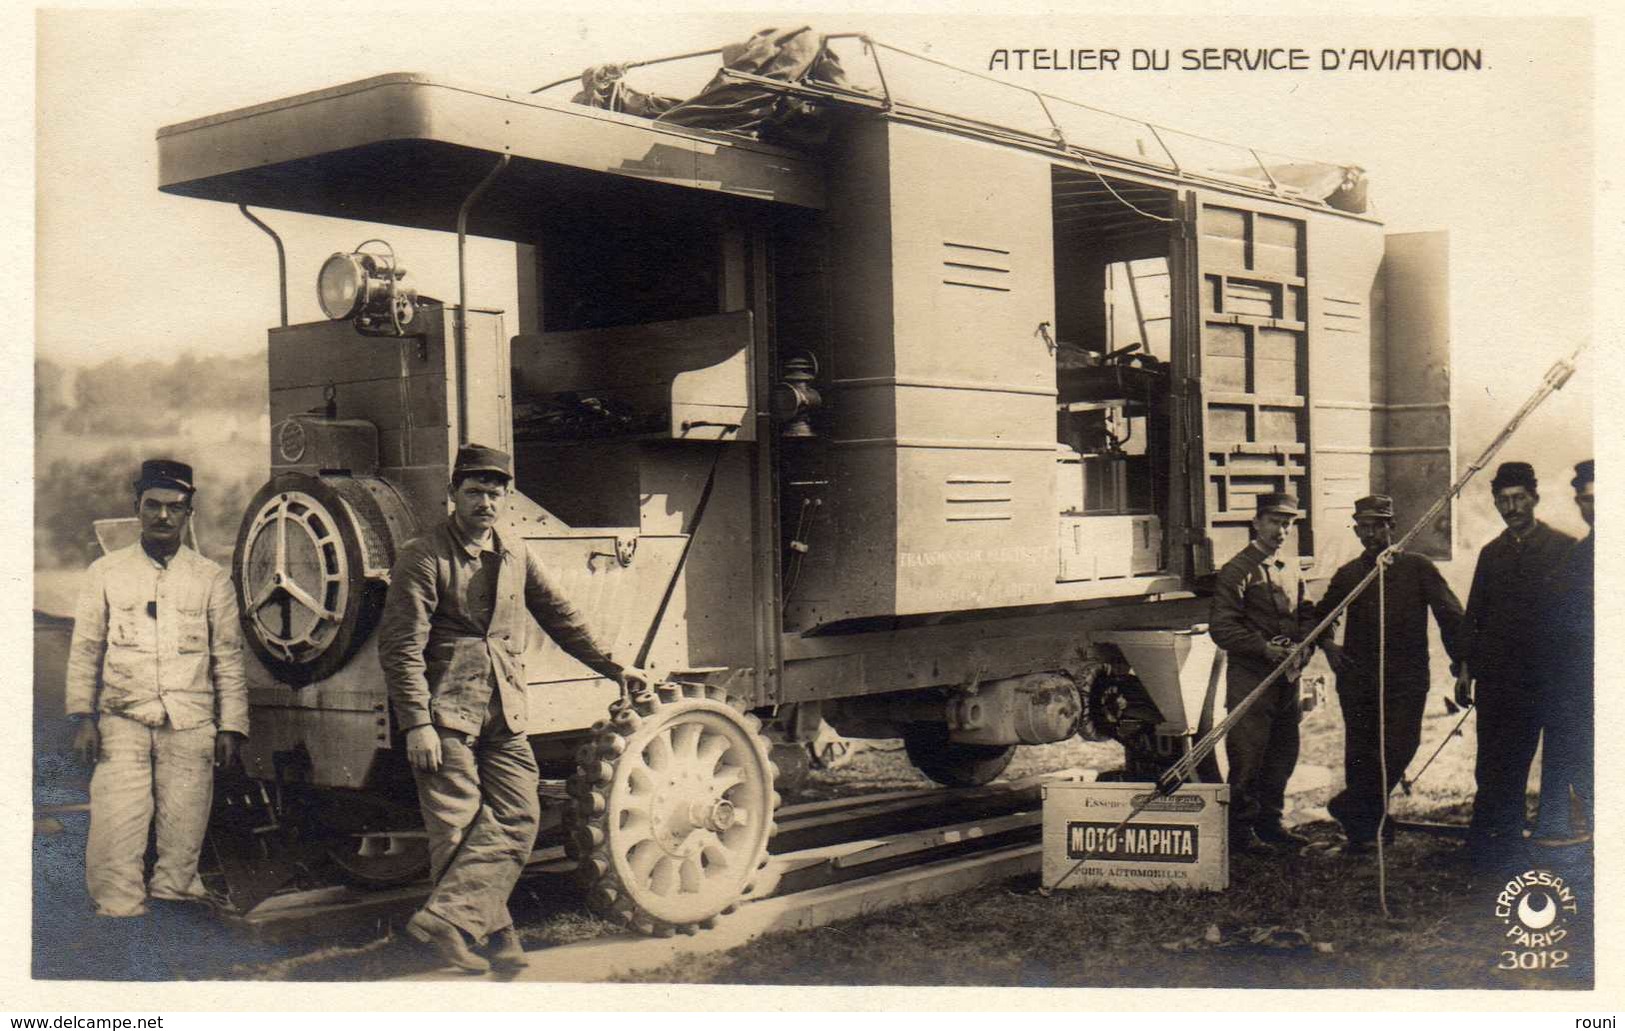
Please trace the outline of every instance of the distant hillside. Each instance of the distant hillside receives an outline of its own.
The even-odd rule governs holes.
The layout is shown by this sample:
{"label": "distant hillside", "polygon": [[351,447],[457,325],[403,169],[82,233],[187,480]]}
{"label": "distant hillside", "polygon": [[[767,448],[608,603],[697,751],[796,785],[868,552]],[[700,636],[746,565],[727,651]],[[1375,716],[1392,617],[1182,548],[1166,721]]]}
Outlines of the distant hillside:
{"label": "distant hillside", "polygon": [[92,367],[72,368],[42,358],[36,360],[36,473],[34,566],[38,569],[81,567],[97,555],[92,527],[94,519],[133,515],[132,482],[144,457],[171,457],[194,465],[199,488],[195,529],[203,552],[218,559],[230,556],[243,506],[268,476],[268,397],[264,355],[214,357],[186,354],[169,361],[114,358]]}

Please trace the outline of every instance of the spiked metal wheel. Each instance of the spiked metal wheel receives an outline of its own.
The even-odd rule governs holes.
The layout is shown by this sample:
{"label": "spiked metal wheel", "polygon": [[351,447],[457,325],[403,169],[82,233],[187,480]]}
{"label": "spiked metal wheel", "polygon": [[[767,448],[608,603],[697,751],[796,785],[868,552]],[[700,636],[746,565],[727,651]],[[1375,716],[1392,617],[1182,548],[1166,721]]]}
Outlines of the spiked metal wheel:
{"label": "spiked metal wheel", "polygon": [[778,796],[773,786],[777,774],[758,722],[715,686],[670,683],[611,705],[611,718],[594,724],[592,741],[578,750],[577,771],[567,784],[576,807],[567,845],[594,909],[644,934],[691,933],[732,909],[751,890],[756,872],[765,864]]}

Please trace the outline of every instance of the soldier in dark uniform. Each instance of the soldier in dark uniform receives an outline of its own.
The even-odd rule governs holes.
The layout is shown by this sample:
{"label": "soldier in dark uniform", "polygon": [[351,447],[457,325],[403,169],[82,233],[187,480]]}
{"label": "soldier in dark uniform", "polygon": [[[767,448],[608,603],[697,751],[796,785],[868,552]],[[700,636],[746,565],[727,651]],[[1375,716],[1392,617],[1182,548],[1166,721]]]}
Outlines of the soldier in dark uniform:
{"label": "soldier in dark uniform", "polygon": [[1531,763],[1540,738],[1543,712],[1542,696],[1552,674],[1545,661],[1541,615],[1548,602],[1549,579],[1575,541],[1534,518],[1539,488],[1532,466],[1520,461],[1501,464],[1491,485],[1496,507],[1508,528],[1482,549],[1474,574],[1466,612],[1464,662],[1457,684],[1458,701],[1468,705],[1476,699],[1478,747],[1475,768],[1477,787],[1468,839],[1468,855],[1481,869],[1498,869],[1524,859],[1525,796]]}
{"label": "soldier in dark uniform", "polygon": [[[448,489],[453,511],[449,519],[400,549],[378,633],[380,664],[416,784],[429,844],[434,891],[405,927],[410,935],[434,947],[451,965],[468,972],[524,966],[524,952],[506,902],[532,851],[539,821],[538,766],[526,733],[528,716],[524,659],[528,613],[560,648],[604,677],[648,683],[645,671],[615,662],[598,644],[579,614],[525,544],[505,541],[495,530],[512,478],[512,457],[499,450],[472,444],[460,447]],[[469,950],[467,939],[491,943],[490,960]]]}
{"label": "soldier in dark uniform", "polygon": [[[1344,721],[1345,789],[1330,801],[1329,812],[1342,824],[1347,840],[1345,854],[1368,852],[1375,840],[1387,797],[1418,750],[1424,709],[1430,685],[1427,616],[1431,609],[1452,660],[1459,659],[1463,608],[1431,560],[1421,555],[1403,552],[1394,556],[1379,584],[1375,583],[1349,605],[1343,645],[1331,642],[1331,628],[1319,644],[1337,676],[1337,690]],[[1387,495],[1372,495],[1355,501],[1355,529],[1365,552],[1336,571],[1317,610],[1315,623],[1340,604],[1372,570],[1378,557],[1392,544],[1393,502]],[[1379,637],[1383,637],[1383,707],[1379,721]],[[1385,750],[1387,779],[1383,782],[1381,760]],[[1379,722],[1386,746],[1379,745]]]}
{"label": "soldier in dark uniform", "polygon": [[[1216,644],[1228,653],[1226,701],[1233,708],[1271,673],[1303,635],[1297,604],[1299,573],[1296,555],[1278,555],[1300,510],[1291,494],[1260,494],[1253,523],[1254,539],[1219,570],[1211,606],[1210,633]],[[1245,851],[1305,844],[1307,840],[1282,827],[1285,788],[1298,760],[1299,745],[1298,668],[1286,673],[1235,723],[1227,739],[1231,801],[1229,817],[1232,849]]]}
{"label": "soldier in dark uniform", "polygon": [[[1573,545],[1553,576],[1546,631],[1550,677],[1547,684],[1539,823],[1536,832],[1539,844],[1562,845],[1587,840],[1593,827],[1594,677],[1594,462],[1588,459],[1576,465],[1573,481],[1576,503],[1591,532]],[[1578,796],[1579,814],[1571,809],[1570,790]]]}

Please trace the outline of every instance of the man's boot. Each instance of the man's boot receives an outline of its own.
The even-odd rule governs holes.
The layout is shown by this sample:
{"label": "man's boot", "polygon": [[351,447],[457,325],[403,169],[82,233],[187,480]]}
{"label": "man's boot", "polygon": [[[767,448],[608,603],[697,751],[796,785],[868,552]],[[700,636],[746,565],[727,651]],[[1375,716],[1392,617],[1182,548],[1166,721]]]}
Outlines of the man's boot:
{"label": "man's boot", "polygon": [[407,932],[418,941],[431,945],[445,962],[468,973],[487,973],[490,969],[490,963],[470,950],[460,930],[454,925],[425,909],[419,909],[406,925]]}
{"label": "man's boot", "polygon": [[1309,839],[1301,835],[1296,834],[1277,822],[1257,824],[1253,829],[1259,839],[1271,846],[1289,848],[1300,848],[1309,844]]}
{"label": "man's boot", "polygon": [[509,926],[492,935],[489,950],[489,957],[492,968],[503,971],[514,971],[524,969],[528,964],[520,938],[515,928]]}
{"label": "man's boot", "polygon": [[1256,835],[1251,824],[1231,824],[1229,834],[1229,849],[1232,854],[1260,854],[1272,851],[1269,846]]}

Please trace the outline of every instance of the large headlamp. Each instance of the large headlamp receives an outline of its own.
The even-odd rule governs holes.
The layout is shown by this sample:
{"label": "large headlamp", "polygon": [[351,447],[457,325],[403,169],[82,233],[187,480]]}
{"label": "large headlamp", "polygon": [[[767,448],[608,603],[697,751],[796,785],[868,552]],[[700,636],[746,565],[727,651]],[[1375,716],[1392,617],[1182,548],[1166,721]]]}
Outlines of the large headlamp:
{"label": "large headlamp", "polygon": [[[335,253],[323,263],[318,276],[317,290],[319,303],[325,315],[333,320],[351,320],[361,333],[402,335],[415,316],[418,301],[415,287],[407,283],[407,272],[398,266],[392,248],[382,241],[369,239],[354,251]],[[389,250],[387,254],[367,252],[360,248],[377,242]]]}

